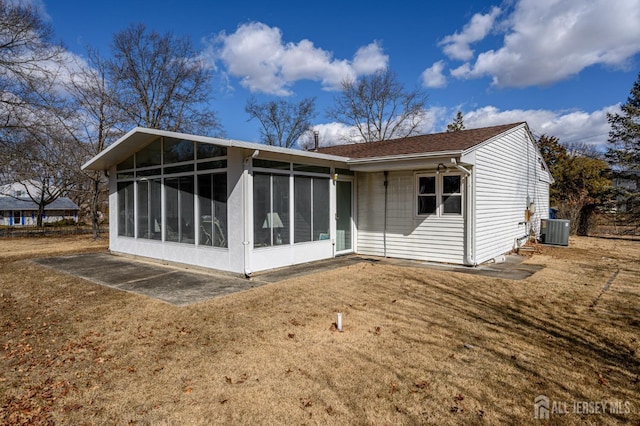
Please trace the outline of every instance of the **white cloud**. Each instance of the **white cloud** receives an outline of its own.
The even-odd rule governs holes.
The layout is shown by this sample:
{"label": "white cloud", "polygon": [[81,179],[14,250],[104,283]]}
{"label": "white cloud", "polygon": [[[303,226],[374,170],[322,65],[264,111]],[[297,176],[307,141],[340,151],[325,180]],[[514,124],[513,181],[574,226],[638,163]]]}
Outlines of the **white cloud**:
{"label": "white cloud", "polygon": [[438,44],[443,46],[443,51],[449,58],[463,61],[470,60],[473,56],[473,51],[470,47],[470,44],[484,39],[493,27],[496,19],[501,12],[501,8],[493,7],[489,13],[485,14],[475,14],[471,19],[464,27],[462,32],[447,36]]}
{"label": "white cloud", "polygon": [[290,86],[297,81],[304,80],[320,81],[324,90],[337,90],[344,79],[356,77],[363,74],[367,74],[386,67],[388,62],[388,56],[383,54],[381,46],[376,42],[360,48],[351,60],[333,58],[332,53],[317,47],[310,41],[305,39],[296,43],[283,41],[281,29],[257,22],[240,25],[233,34],[219,33],[211,42],[206,56],[213,60],[218,60],[224,64],[229,75],[240,78],[240,84],[251,91],[283,96],[292,94]]}
{"label": "white cloud", "polygon": [[424,87],[433,88],[444,88],[447,84],[447,79],[443,72],[445,63],[442,59],[441,61],[436,62],[430,67],[426,69],[422,74],[422,82]]}
{"label": "white cloud", "polygon": [[[353,126],[348,126],[344,124],[335,122],[317,124],[312,127],[319,132],[319,144],[321,147],[345,144],[355,141],[363,141],[357,129]],[[444,119],[447,113],[447,107],[431,107],[423,111],[423,121],[418,132],[422,134],[433,133],[436,129],[436,125]],[[298,142],[299,148],[304,148],[312,146],[312,141],[309,136],[301,138]]]}
{"label": "white cloud", "polygon": [[[640,0],[592,0],[588,2],[581,0],[518,0],[510,15],[502,22],[494,24],[505,29],[503,44],[500,48],[480,53],[473,64],[466,68],[458,68],[453,75],[459,78],[477,78],[487,76],[491,77],[494,85],[502,87],[525,87],[535,85],[546,85],[568,78],[593,65],[603,65],[617,67],[629,66],[628,61],[640,51]],[[455,46],[460,52],[464,52],[464,42],[445,44],[445,54],[452,56],[447,47]],[[459,53],[458,58],[465,60],[471,59]],[[473,21],[464,28],[472,26]]]}
{"label": "white cloud", "polygon": [[11,5],[22,6],[29,6],[36,10],[40,17],[46,21],[50,21],[51,19],[50,15],[47,13],[45,4],[43,0],[9,0],[5,2]]}
{"label": "white cloud", "polygon": [[[524,109],[502,110],[494,106],[486,106],[470,111],[463,112],[463,121],[467,129],[493,126],[519,122],[527,122],[535,136],[546,135],[558,137],[562,143],[581,142],[596,146],[602,149],[606,148],[608,138],[609,126],[606,115],[608,112],[615,113],[620,111],[620,105],[611,105],[595,111],[589,112],[579,110],[573,111],[556,111],[540,109]],[[356,137],[358,131],[354,128],[340,123],[333,122],[315,125],[313,129],[319,131],[319,146],[328,146],[348,143]],[[446,127],[459,108],[450,108],[434,106],[424,110],[424,120],[420,129],[420,134],[426,134],[445,131]],[[313,146],[311,137],[302,139],[298,143],[301,148]]]}
{"label": "white cloud", "polygon": [[522,110],[518,109],[502,111],[493,106],[487,106],[468,112],[463,113],[466,128],[476,128],[526,121],[534,134],[538,136],[544,134],[558,137],[562,143],[581,142],[602,147],[606,145],[608,138],[609,126],[606,116],[607,112],[619,112],[619,105],[612,105],[592,112],[578,111],[555,111],[539,109]]}
{"label": "white cloud", "polygon": [[378,70],[386,68],[389,61],[389,56],[384,54],[381,45],[377,41],[369,44],[369,45],[359,48],[354,57],[352,67],[356,74],[363,75],[372,74]]}
{"label": "white cloud", "polygon": [[420,134],[427,134],[437,132],[437,127],[439,123],[443,122],[446,118],[448,114],[448,109],[445,107],[432,106],[423,111],[423,121],[421,125],[419,130]]}
{"label": "white cloud", "polygon": [[450,74],[455,77],[458,78],[463,78],[470,72],[471,68],[470,64],[468,63],[464,63],[464,64],[454,69],[450,70]]}
{"label": "white cloud", "polygon": [[[355,135],[357,131],[356,131],[355,127],[348,126],[342,123],[331,122],[312,126],[314,130],[319,132],[318,138],[319,146],[322,147],[352,143],[349,139],[350,137]],[[298,140],[298,147],[302,149],[309,149],[313,147],[314,143],[313,139],[310,134],[306,134]]]}

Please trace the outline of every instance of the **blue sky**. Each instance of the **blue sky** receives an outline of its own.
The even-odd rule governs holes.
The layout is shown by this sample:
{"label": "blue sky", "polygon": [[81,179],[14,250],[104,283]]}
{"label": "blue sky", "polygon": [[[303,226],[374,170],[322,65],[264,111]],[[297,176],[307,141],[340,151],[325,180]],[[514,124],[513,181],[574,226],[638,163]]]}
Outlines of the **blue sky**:
{"label": "blue sky", "polygon": [[229,138],[251,141],[259,140],[258,123],[249,121],[244,109],[247,97],[253,94],[261,101],[283,98],[294,102],[315,95],[319,114],[314,121],[324,144],[348,129],[325,118],[325,110],[332,102],[342,78],[360,76],[382,67],[390,67],[407,88],[423,86],[429,95],[423,133],[442,131],[460,108],[468,128],[527,120],[534,133],[555,135],[565,142],[606,143],[608,129],[606,111],[614,111],[625,101],[640,69],[640,0],[535,0],[415,2],[362,1],[280,2],[171,0],[90,2],[85,0],[30,0],[37,5],[53,27],[56,35],[74,55],[84,56],[88,45],[107,55],[112,34],[133,23],[142,22],[154,30],[189,36],[216,70],[213,105]]}

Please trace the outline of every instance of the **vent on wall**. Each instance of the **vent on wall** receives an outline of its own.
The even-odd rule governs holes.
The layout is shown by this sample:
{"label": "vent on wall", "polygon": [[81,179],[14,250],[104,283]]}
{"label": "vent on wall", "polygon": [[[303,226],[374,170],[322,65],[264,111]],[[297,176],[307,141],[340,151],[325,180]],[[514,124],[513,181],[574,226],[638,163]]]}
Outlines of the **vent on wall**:
{"label": "vent on wall", "polygon": [[560,219],[541,219],[541,242],[545,244],[568,246],[569,242],[570,224],[570,220]]}

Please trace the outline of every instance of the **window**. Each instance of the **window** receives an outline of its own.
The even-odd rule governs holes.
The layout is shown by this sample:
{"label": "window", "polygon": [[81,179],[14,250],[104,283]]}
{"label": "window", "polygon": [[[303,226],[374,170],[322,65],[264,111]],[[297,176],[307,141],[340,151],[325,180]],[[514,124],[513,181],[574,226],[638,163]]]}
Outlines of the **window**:
{"label": "window", "polygon": [[322,240],[321,239],[329,239],[329,180],[325,178],[316,178],[299,176],[295,176],[294,181],[294,243]]}
{"label": "window", "polygon": [[253,180],[254,188],[253,192],[254,202],[254,247],[260,247],[287,244],[289,244],[290,227],[289,212],[289,176],[272,174],[255,173]]}
{"label": "window", "polygon": [[159,166],[161,163],[161,140],[159,139],[154,142],[148,145],[140,151],[136,153],[135,158],[135,164],[137,168],[153,166]]}
{"label": "window", "polygon": [[185,140],[181,140],[170,138],[164,138],[164,156],[163,158],[164,164],[169,164],[190,161],[194,161],[194,142]]}
{"label": "window", "polygon": [[226,147],[219,146],[205,143],[197,143],[197,159],[202,159],[219,157],[227,155],[227,151]]}
{"label": "window", "polygon": [[134,236],[134,182],[118,182],[117,186],[118,200],[118,235],[132,237]]}
{"label": "window", "polygon": [[444,175],[442,178],[442,214],[456,214],[460,215],[462,212],[461,175]]}
{"label": "window", "polygon": [[225,173],[219,174],[206,174],[198,176],[199,218],[200,216],[199,244],[202,245],[220,247],[227,247],[227,177]]}
{"label": "window", "polygon": [[319,178],[313,178],[313,241],[320,240],[329,239],[330,205],[330,198],[329,193],[330,183],[329,179]]}
{"label": "window", "polygon": [[[167,137],[157,139],[117,165],[118,235],[143,239],[162,240],[195,245],[197,235],[200,244],[227,247],[226,234],[226,175],[223,170],[213,177],[213,169],[227,168],[226,147]],[[199,221],[196,221],[196,183],[202,185],[202,193],[198,194]],[[212,172],[198,176],[196,170],[212,170]]]}
{"label": "window", "polygon": [[149,188],[148,181],[141,181],[137,183],[137,200],[136,207],[137,231],[136,236],[139,238],[149,238],[149,216],[148,212],[149,204]]}
{"label": "window", "polygon": [[160,179],[154,179],[152,180],[143,180],[138,182],[137,195],[137,237],[157,240],[161,240],[162,236],[161,227],[162,223],[161,208],[161,183]]}
{"label": "window", "polygon": [[293,164],[293,171],[304,172],[314,173],[327,174],[327,176],[330,172],[330,168],[328,167],[311,165],[299,164]]}
{"label": "window", "polygon": [[181,176],[183,177],[167,178],[165,180],[165,240],[168,241],[193,244],[195,241],[194,218],[194,176]]}
{"label": "window", "polygon": [[311,241],[312,237],[312,178],[297,176],[294,179],[294,242],[297,243]]}
{"label": "window", "polygon": [[281,170],[285,170],[289,171],[291,166],[290,167],[290,163],[286,162],[268,160],[260,159],[253,159],[253,168],[265,168]]}
{"label": "window", "polygon": [[117,165],[116,168],[118,171],[123,170],[133,169],[134,167],[134,156],[132,155],[126,159],[122,162]]}
{"label": "window", "polygon": [[197,165],[197,169],[198,171],[222,168],[226,168],[227,166],[227,160],[215,160],[217,161],[213,161],[199,162]]}
{"label": "window", "polygon": [[422,216],[435,215],[439,216],[448,215],[462,215],[462,176],[450,174],[442,175],[428,175],[420,174],[416,176],[417,182],[417,203],[416,212],[418,216]]}
{"label": "window", "polygon": [[436,191],[436,176],[418,176],[418,207],[417,211],[418,215],[427,215],[436,213],[437,200]]}

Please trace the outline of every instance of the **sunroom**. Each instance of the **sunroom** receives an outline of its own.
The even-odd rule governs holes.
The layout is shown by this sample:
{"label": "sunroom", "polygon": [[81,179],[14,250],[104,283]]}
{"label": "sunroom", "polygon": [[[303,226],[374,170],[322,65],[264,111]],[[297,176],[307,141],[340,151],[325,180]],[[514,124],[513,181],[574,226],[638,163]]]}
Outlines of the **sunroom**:
{"label": "sunroom", "polygon": [[83,168],[110,170],[110,248],[112,252],[240,273],[248,275],[257,271],[333,257],[337,254],[353,251],[353,173],[349,171],[343,157],[286,149],[224,139],[194,136],[137,127],[86,164]]}

